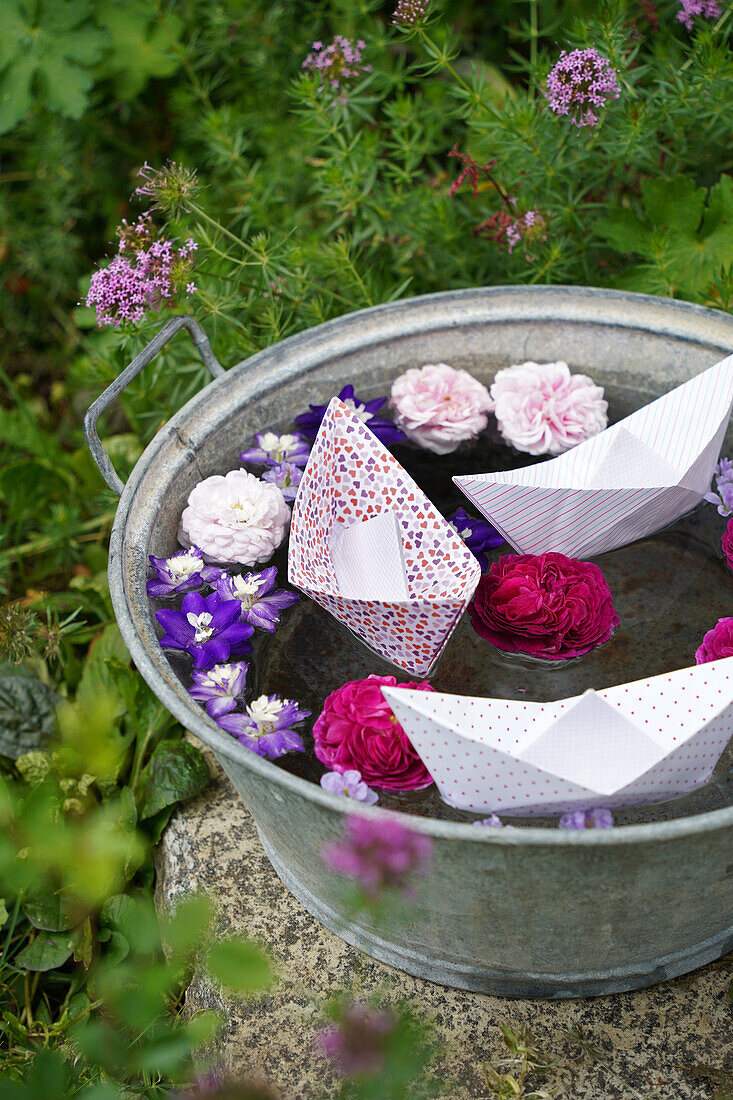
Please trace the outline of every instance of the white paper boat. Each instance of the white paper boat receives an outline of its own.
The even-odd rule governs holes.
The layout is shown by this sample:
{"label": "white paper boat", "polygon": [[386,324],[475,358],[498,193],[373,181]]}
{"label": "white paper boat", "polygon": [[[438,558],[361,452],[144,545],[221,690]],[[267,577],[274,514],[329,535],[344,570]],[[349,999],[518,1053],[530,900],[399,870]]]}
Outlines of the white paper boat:
{"label": "white paper boat", "polygon": [[364,423],[336,397],[328,407],[303,476],[293,508],[289,549],[289,580],[347,626],[368,646],[404,671],[427,676],[458,623],[481,577],[479,564],[452,527],[440,515],[422,491]]}
{"label": "white paper boat", "polygon": [[445,801],[462,810],[523,815],[564,813],[571,810],[638,805],[677,797],[706,783],[733,732],[733,657],[551,703],[518,702],[384,687],[382,691],[400,724],[435,780]]}
{"label": "white paper boat", "polygon": [[535,554],[551,551],[578,558],[588,558],[652,534],[696,506],[708,490],[733,408],[733,355],[555,459],[511,471],[459,476],[452,479],[518,553]]}

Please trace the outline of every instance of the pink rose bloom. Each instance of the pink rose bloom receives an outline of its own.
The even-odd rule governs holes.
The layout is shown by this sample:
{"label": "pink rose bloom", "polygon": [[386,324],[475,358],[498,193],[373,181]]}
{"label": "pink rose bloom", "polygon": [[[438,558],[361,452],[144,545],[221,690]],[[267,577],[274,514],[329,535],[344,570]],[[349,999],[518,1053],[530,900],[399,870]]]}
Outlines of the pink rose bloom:
{"label": "pink rose bloom", "polygon": [[733,617],[725,617],[720,619],[716,625],[705,634],[702,642],[695,655],[696,665],[728,657],[733,656]]}
{"label": "pink rose bloom", "polygon": [[600,569],[594,564],[567,557],[559,553],[548,552],[542,555],[505,555],[491,565],[488,573],[483,575],[468,611],[475,631],[503,651],[518,652],[549,659],[566,659],[580,655],[607,641],[619,619],[612,602],[611,591]]}
{"label": "pink rose bloom", "polygon": [[607,402],[603,399],[604,391],[583,374],[571,374],[566,362],[538,363],[529,361],[497,372],[490,389],[498,425],[504,440],[518,450],[534,455],[545,454],[556,455],[569,449],[607,427]]}
{"label": "pink rose bloom", "polygon": [[397,423],[407,437],[425,449],[441,455],[455,451],[461,442],[474,438],[487,427],[488,420],[486,414],[493,408],[487,388],[465,371],[455,369],[442,362],[408,370],[396,379],[392,386],[390,404],[395,410]]}
{"label": "pink rose bloom", "polygon": [[365,783],[382,789],[400,791],[425,788],[432,783],[432,778],[393,714],[380,689],[381,685],[434,691],[428,682],[410,682],[398,684],[395,677],[371,675],[367,679],[348,682],[327,697],[313,728],[316,757],[330,769],[343,773],[352,769],[358,770]]}
{"label": "pink rose bloom", "polygon": [[722,549],[726,559],[727,565],[733,570],[733,519],[729,519],[725,531],[722,538]]}
{"label": "pink rose bloom", "polygon": [[223,475],[214,475],[198,483],[190,493],[187,507],[182,513],[178,536],[179,541],[183,546],[197,545],[202,551],[207,561],[250,565],[267,561],[284,539],[290,519],[290,512],[280,489],[274,484],[262,481],[243,468]]}

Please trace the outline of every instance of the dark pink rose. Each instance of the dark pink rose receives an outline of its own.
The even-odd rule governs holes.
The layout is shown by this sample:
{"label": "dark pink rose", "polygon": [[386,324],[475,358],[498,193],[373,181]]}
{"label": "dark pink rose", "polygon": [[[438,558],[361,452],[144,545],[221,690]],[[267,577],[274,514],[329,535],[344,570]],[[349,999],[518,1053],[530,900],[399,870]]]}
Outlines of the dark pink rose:
{"label": "dark pink rose", "polygon": [[435,690],[426,682],[398,683],[395,677],[371,675],[366,679],[348,682],[325,698],[323,709],[314,725],[315,753],[318,759],[330,769],[342,772],[357,768],[366,784],[383,789],[399,791],[425,788],[432,782],[432,778],[393,714],[380,689],[381,685],[431,691]]}
{"label": "dark pink rose", "polygon": [[729,567],[733,570],[733,518],[729,520],[722,538],[722,549]]}
{"label": "dark pink rose", "polygon": [[619,619],[612,602],[612,594],[602,572],[596,565],[550,552],[540,555],[505,555],[491,565],[489,572],[482,577],[468,611],[474,629],[499,649],[551,659],[564,659],[577,656],[607,641]]}
{"label": "dark pink rose", "polygon": [[720,619],[716,625],[705,634],[702,642],[695,655],[696,665],[728,657],[733,655],[733,617],[725,617]]}

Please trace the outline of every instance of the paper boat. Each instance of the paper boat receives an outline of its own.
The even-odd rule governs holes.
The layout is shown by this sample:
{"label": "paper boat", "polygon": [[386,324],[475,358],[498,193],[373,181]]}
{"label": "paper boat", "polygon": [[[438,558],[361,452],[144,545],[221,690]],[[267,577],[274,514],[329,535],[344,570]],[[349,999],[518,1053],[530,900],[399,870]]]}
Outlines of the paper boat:
{"label": "paper boat", "polygon": [[578,809],[612,808],[649,803],[677,797],[706,783],[733,732],[733,656],[717,661],[551,703],[520,702],[382,687],[391,709],[436,782],[445,801],[460,809],[478,812],[504,812],[517,815],[556,814]]}
{"label": "paper boat", "polygon": [[362,421],[336,397],[328,407],[303,476],[293,508],[289,550],[289,580],[348,627],[368,646],[407,673],[427,676],[458,623],[481,577],[479,564],[452,527],[442,517],[422,491]]}
{"label": "paper boat", "polygon": [[733,404],[733,355],[555,459],[511,471],[459,476],[453,480],[518,553],[537,554],[554,550],[571,557],[586,558],[627,544],[659,530],[697,505],[710,487],[713,471],[725,436]]}

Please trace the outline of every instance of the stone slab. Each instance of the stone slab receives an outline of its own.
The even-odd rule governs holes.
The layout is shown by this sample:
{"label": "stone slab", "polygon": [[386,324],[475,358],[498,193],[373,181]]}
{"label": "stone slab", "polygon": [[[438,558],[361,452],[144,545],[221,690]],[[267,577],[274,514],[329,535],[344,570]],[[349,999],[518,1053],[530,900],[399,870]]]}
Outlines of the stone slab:
{"label": "stone slab", "polygon": [[[167,909],[183,894],[199,890],[211,894],[219,903],[221,935],[236,932],[260,941],[277,961],[279,982],[269,995],[242,1002],[228,1001],[201,976],[195,977],[187,993],[187,1008],[217,1007],[227,1016],[215,1056],[226,1073],[266,1083],[282,1100],[302,1100],[331,1095],[336,1085],[328,1062],[313,1051],[313,1036],[326,1000],[345,989],[366,998],[375,993],[386,1003],[409,999],[434,1027],[442,1048],[433,1068],[450,1100],[480,1100],[491,1097],[482,1069],[508,1056],[498,1024],[529,1025],[537,1041],[560,1062],[550,1077],[535,1084],[557,1086],[559,1100],[714,1100],[716,1083],[691,1071],[696,1067],[730,1071],[730,1091],[720,1091],[720,1100],[733,1095],[733,1006],[727,992],[733,976],[733,955],[691,974],[649,989],[600,998],[568,1001],[510,1000],[443,987],[399,972],[356,951],[320,925],[282,885],[264,854],[251,816],[211,755],[212,783],[206,792],[174,815],[157,852],[157,903]],[[584,1053],[567,1033],[580,1031],[594,1053]]]}

